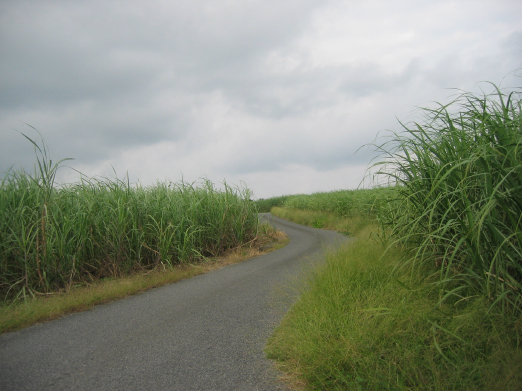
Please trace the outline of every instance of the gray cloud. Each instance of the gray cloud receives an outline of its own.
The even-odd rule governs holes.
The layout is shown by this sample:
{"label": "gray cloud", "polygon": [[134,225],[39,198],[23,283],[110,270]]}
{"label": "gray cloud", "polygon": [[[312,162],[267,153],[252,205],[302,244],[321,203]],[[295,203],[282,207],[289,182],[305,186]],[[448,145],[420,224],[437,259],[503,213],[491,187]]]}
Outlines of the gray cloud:
{"label": "gray cloud", "polygon": [[[82,162],[89,156],[92,162],[107,156],[111,150],[131,145],[152,143],[167,139],[175,139],[190,130],[187,105],[193,104],[194,94],[206,94],[216,90],[228,90],[248,79],[249,68],[261,55],[275,46],[283,45],[304,28],[313,2],[234,3],[230,6],[209,6],[207,2],[176,2],[171,4],[132,2],[30,2],[2,3],[2,21],[0,29],[0,50],[3,54],[0,64],[0,115],[32,123],[46,133],[49,143],[57,142],[53,134],[60,134],[60,138]],[[162,109],[157,109],[162,97],[170,102]],[[56,121],[42,120],[43,112]]]}
{"label": "gray cloud", "polygon": [[[476,80],[498,81],[521,65],[522,34],[516,16],[522,11],[518,1],[504,0],[494,6],[475,2],[415,2],[404,0],[396,6],[384,1],[352,2],[310,0],[226,1],[182,0],[173,2],[153,1],[23,1],[0,1],[0,172],[16,162],[29,167],[34,159],[31,146],[11,128],[38,135],[19,121],[26,122],[41,130],[55,158],[74,157],[73,165],[95,172],[102,166],[129,164],[128,170],[148,167],[144,181],[152,181],[164,171],[160,164],[176,166],[176,172],[191,171],[199,175],[236,176],[270,172],[285,172],[290,165],[308,167],[322,173],[370,161],[373,156],[368,150],[354,154],[359,147],[373,140],[377,132],[396,123],[395,116],[402,119],[416,106],[443,99],[452,93],[444,88],[474,88]],[[165,163],[153,163],[155,149],[163,151]],[[475,17],[466,17],[471,6]],[[451,16],[440,21],[448,9]],[[516,83],[516,79],[508,78],[505,83]]]}

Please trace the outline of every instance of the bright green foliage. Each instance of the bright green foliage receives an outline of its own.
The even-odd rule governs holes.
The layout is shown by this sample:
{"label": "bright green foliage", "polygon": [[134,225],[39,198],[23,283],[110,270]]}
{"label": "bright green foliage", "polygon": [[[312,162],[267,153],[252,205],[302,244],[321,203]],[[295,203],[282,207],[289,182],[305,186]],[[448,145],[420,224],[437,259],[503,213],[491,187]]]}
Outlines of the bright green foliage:
{"label": "bright green foliage", "polygon": [[[392,135],[390,141],[377,147],[384,153],[384,159],[376,164],[393,187],[386,190],[391,196],[377,208],[379,226],[358,229],[357,240],[338,252],[328,256],[325,262],[304,278],[300,298],[267,344],[267,353],[300,389],[325,390],[522,390],[522,116],[520,95],[513,93],[507,95],[495,87],[494,94],[481,96],[464,94],[451,104],[434,109],[425,109],[426,119],[405,127],[405,133]],[[289,197],[284,207],[317,210],[317,216],[295,209],[273,209],[276,213],[320,225],[320,211],[336,213],[332,203],[313,196]],[[359,205],[353,213],[366,213],[369,209]]]}
{"label": "bright green foliage", "polygon": [[305,276],[299,286],[301,296],[267,343],[267,356],[278,361],[278,367],[309,390],[519,390],[522,385],[522,351],[520,347],[522,325],[514,316],[487,310],[487,300],[481,297],[468,306],[438,305],[438,293],[422,273],[397,272],[396,267],[402,255],[399,250],[385,252],[386,246],[369,238],[368,233],[377,227],[367,227],[356,240],[333,254],[328,255],[325,262]]}
{"label": "bright green foliage", "polygon": [[446,298],[460,299],[476,294],[478,290],[506,310],[522,311],[522,119],[520,95],[513,92],[507,96],[496,87],[495,94],[480,96],[465,93],[452,103],[435,109],[423,109],[426,116],[423,122],[411,126],[403,125],[406,133],[393,135],[393,140],[379,147],[385,154],[387,168],[384,172],[398,185],[401,201],[394,204],[388,216],[382,220],[385,228],[393,237],[413,250],[412,264],[438,268],[440,285]]}
{"label": "bright green foliage", "polygon": [[251,192],[245,188],[233,188],[225,183],[224,190],[217,190],[209,180],[198,186],[186,183],[159,183],[152,187],[131,186],[127,181],[103,179],[83,178],[80,183],[60,186],[54,186],[54,177],[59,164],[54,165],[48,160],[46,147],[42,148],[34,143],[38,158],[38,170],[32,176],[24,172],[9,171],[3,178],[0,189],[0,294],[7,298],[26,295],[33,292],[48,292],[65,288],[77,281],[121,275],[137,269],[173,265],[220,254],[225,250],[253,239],[257,233],[258,220],[256,207],[250,200]]}

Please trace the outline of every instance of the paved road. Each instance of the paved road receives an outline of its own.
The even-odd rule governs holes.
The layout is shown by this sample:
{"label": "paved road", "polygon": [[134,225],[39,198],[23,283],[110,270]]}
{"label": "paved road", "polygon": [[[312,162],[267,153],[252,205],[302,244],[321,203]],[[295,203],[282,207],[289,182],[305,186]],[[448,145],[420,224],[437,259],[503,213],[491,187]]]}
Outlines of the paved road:
{"label": "paved road", "polygon": [[263,214],[272,224],[286,232],[291,241],[285,248],[241,263],[105,305],[98,306],[91,310],[0,336],[0,390],[268,390],[283,390],[276,380],[277,375],[262,352],[267,338],[290,304],[283,299],[277,306],[274,292],[306,263],[320,259],[325,246],[335,246],[347,238],[338,233],[305,227]]}

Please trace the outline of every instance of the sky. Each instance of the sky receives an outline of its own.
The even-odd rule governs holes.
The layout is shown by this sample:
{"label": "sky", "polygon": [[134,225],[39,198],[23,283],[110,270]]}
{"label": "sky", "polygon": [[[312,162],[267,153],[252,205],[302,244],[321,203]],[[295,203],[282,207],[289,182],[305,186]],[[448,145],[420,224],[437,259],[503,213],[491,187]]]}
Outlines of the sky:
{"label": "sky", "polygon": [[400,123],[415,120],[419,107],[434,107],[435,102],[449,102],[458,89],[475,92],[488,88],[482,81],[491,81],[505,88],[521,87],[522,49],[522,1],[518,0],[206,0],[149,0],[145,1],[69,0],[0,0],[0,173],[12,168],[33,172],[35,158],[34,147],[19,132],[38,141],[40,131],[54,162],[67,158],[57,176],[58,183],[76,183],[81,175],[124,178],[147,187],[163,181],[197,182],[207,178],[219,187],[223,183],[250,188],[255,199],[287,194],[308,193],[372,186],[366,171],[377,154],[369,145],[380,140],[388,130],[400,131]]}

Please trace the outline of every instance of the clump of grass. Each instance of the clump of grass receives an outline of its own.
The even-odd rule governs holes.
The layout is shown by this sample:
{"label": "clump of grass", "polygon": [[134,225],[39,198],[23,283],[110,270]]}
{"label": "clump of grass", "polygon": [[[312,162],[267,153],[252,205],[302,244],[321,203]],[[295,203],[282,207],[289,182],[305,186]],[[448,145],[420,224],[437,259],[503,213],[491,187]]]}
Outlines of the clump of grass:
{"label": "clump of grass", "polygon": [[437,292],[423,274],[404,269],[399,274],[395,270],[403,255],[399,249],[386,251],[386,246],[371,239],[369,234],[378,228],[368,226],[360,232],[358,239],[334,254],[329,254],[325,263],[314,270],[302,280],[300,299],[287,315],[268,342],[266,351],[269,358],[277,360],[277,367],[286,373],[285,379],[296,389],[319,390],[469,390],[473,389],[496,390],[518,390],[522,385],[522,351],[520,347],[522,324],[511,316],[507,316],[498,311],[488,311],[487,297],[476,298],[471,306],[461,307],[439,303]]}
{"label": "clump of grass", "polygon": [[257,209],[250,200],[251,192],[247,188],[232,187],[225,183],[224,190],[219,190],[208,180],[198,184],[163,182],[150,187],[131,186],[128,180],[83,177],[79,183],[56,185],[54,179],[61,162],[53,165],[43,141],[39,144],[27,137],[35,147],[37,162],[35,172],[31,175],[23,170],[6,172],[0,184],[0,286],[1,297],[8,300],[68,289],[78,281],[92,282],[97,279],[124,275],[140,270],[149,270],[160,266],[169,267],[220,255],[227,250],[252,240],[257,236],[258,222]]}
{"label": "clump of grass", "polygon": [[271,207],[271,213],[281,218],[312,227],[316,228],[336,230],[348,235],[357,235],[360,230],[371,221],[378,219],[383,210],[387,210],[390,203],[394,202],[397,197],[397,193],[395,187],[377,187],[372,189],[342,190],[327,192],[320,192],[309,195],[302,194],[285,196],[283,201]]}
{"label": "clump of grass", "polygon": [[492,305],[499,306],[505,311],[521,312],[522,307],[522,116],[520,94],[515,91],[505,93],[495,86],[492,94],[476,95],[464,93],[451,103],[434,109],[424,109],[425,119],[410,125],[403,124],[405,133],[393,134],[391,140],[378,147],[383,153],[384,168],[381,172],[397,185],[400,201],[393,204],[388,217],[382,219],[384,229],[400,243],[411,249],[410,264],[430,270],[438,270],[438,283],[442,290],[441,298],[459,301],[477,294],[486,294]]}
{"label": "clump of grass", "polygon": [[340,217],[351,217],[364,215],[369,216],[375,216],[385,209],[388,203],[394,200],[397,196],[394,188],[388,186],[384,187],[378,187],[371,189],[343,190],[339,190],[328,192],[319,192],[311,194],[305,194],[287,195],[265,199],[256,200],[255,202],[260,212],[270,212],[273,207],[316,212],[327,213]]}

